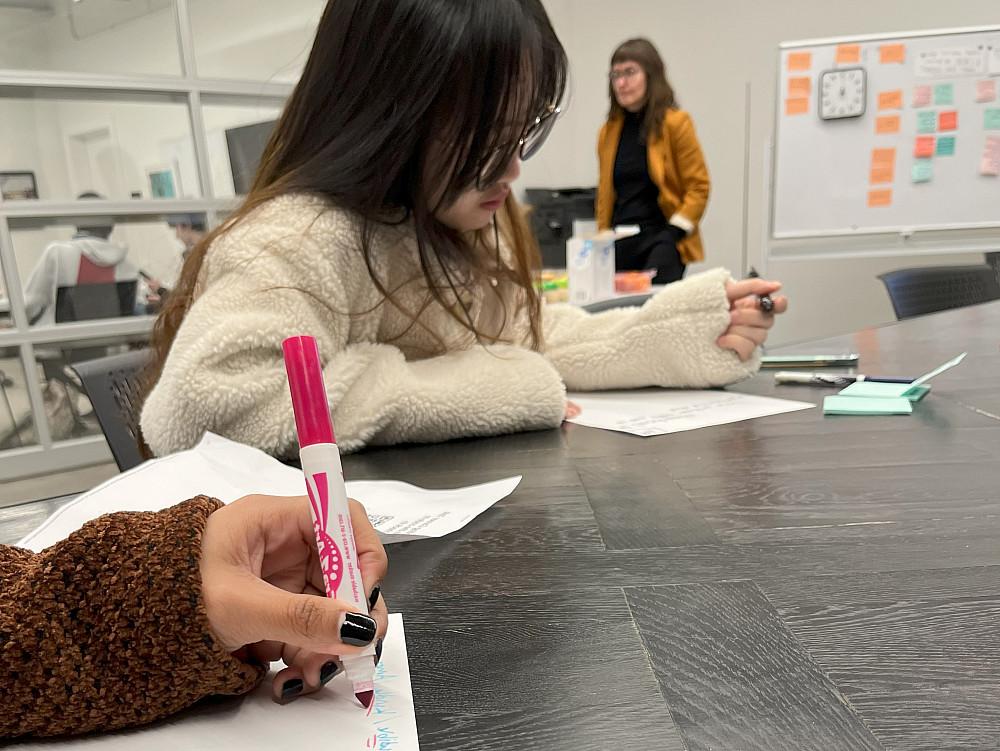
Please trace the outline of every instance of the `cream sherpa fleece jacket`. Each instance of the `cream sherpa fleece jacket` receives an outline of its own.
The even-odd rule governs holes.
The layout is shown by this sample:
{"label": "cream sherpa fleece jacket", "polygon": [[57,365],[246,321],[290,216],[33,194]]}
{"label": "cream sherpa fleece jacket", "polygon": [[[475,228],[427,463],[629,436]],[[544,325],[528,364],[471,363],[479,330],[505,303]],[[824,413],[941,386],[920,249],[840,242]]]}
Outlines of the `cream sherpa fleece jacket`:
{"label": "cream sherpa fleece jacket", "polygon": [[[385,302],[373,283],[360,250],[357,218],[314,197],[291,194],[268,202],[213,244],[206,258],[194,301],[176,337],[159,382],[148,397],[141,416],[142,432],[154,453],[161,455],[191,447],[209,430],[281,457],[295,455],[295,428],[280,346],[289,335],[310,334],[317,338],[340,447],[350,452],[368,444],[424,442],[556,427],[564,417],[565,391],[648,387],[712,387],[736,382],[754,374],[760,362],[741,363],[733,352],[720,349],[715,342],[730,322],[724,286],[730,275],[720,268],[668,286],[642,306],[590,314],[568,305],[545,305],[542,314],[544,344],[540,352],[527,348],[529,321],[514,302],[497,302],[497,295],[471,290],[461,292],[475,319],[488,331],[497,331],[503,319],[506,343],[483,346],[437,302],[425,307],[416,326],[409,315],[425,305],[429,293],[420,273],[415,241],[406,226],[376,230],[373,269],[403,308]],[[445,354],[428,331],[436,332],[444,342]]]}

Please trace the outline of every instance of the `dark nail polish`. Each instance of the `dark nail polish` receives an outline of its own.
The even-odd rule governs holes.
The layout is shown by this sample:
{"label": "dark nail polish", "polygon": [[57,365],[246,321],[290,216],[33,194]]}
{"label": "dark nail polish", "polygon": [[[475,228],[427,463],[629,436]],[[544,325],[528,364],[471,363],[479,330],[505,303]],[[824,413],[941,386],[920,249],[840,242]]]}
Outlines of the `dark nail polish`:
{"label": "dark nail polish", "polygon": [[380,596],[381,591],[379,586],[375,586],[369,598],[369,610],[374,609],[375,606]]}
{"label": "dark nail polish", "polygon": [[323,665],[320,674],[320,684],[325,685],[339,673],[340,669],[339,665],[335,662],[331,661]]}
{"label": "dark nail polish", "polygon": [[304,682],[300,679],[292,679],[284,683],[281,694],[283,700],[291,699],[301,693],[304,687]]}
{"label": "dark nail polish", "polygon": [[340,631],[341,640],[346,644],[360,647],[367,646],[375,639],[377,628],[376,622],[368,616],[358,613],[348,613],[344,616]]}
{"label": "dark nail polish", "polygon": [[383,645],[383,640],[379,639],[375,646],[375,651],[374,660],[376,667],[380,662],[382,653]]}

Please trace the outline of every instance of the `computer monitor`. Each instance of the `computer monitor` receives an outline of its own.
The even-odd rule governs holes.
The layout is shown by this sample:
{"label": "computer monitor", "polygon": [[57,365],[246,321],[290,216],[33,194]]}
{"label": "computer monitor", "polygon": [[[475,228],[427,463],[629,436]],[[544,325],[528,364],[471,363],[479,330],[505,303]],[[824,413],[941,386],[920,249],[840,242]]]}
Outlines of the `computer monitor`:
{"label": "computer monitor", "polygon": [[264,150],[276,123],[272,120],[228,129],[225,132],[235,193],[245,196],[250,190]]}
{"label": "computer monitor", "polygon": [[109,283],[87,284],[59,287],[57,291],[55,314],[56,323],[60,323],[121,317],[134,315],[138,281],[133,280]]}

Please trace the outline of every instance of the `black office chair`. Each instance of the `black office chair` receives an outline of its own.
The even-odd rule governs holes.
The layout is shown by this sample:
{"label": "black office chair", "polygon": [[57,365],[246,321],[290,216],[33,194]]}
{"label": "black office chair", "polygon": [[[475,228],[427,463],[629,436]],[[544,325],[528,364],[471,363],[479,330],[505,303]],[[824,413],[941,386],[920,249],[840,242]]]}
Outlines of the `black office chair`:
{"label": "black office chair", "polygon": [[84,391],[91,403],[101,428],[120,471],[126,471],[145,461],[139,450],[139,379],[150,358],[149,350],[134,350],[124,353],[76,364],[71,367],[82,381]]}
{"label": "black office chair", "polygon": [[643,305],[652,295],[651,293],[643,293],[602,300],[582,306],[582,309],[590,313],[596,313],[617,308],[630,307],[635,307]]}
{"label": "black office chair", "polygon": [[930,267],[902,269],[882,274],[878,278],[885,284],[898,321],[934,312],[973,305],[1000,299],[1000,282],[995,271],[988,265],[967,265],[963,266]]}

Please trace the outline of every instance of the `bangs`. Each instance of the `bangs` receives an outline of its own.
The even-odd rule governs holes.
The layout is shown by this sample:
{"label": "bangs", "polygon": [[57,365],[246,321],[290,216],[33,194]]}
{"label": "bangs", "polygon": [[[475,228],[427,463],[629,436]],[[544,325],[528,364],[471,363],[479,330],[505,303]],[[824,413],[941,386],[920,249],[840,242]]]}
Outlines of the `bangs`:
{"label": "bangs", "polygon": [[477,11],[474,24],[470,18],[460,42],[462,49],[443,92],[441,106],[435,108],[439,141],[436,156],[441,168],[438,172],[447,186],[442,201],[449,202],[474,184],[490,185],[498,181],[519,151],[519,141],[536,120],[559,105],[565,93],[567,64],[566,55],[547,19],[535,16],[524,4],[516,2],[495,2],[490,12]]}

